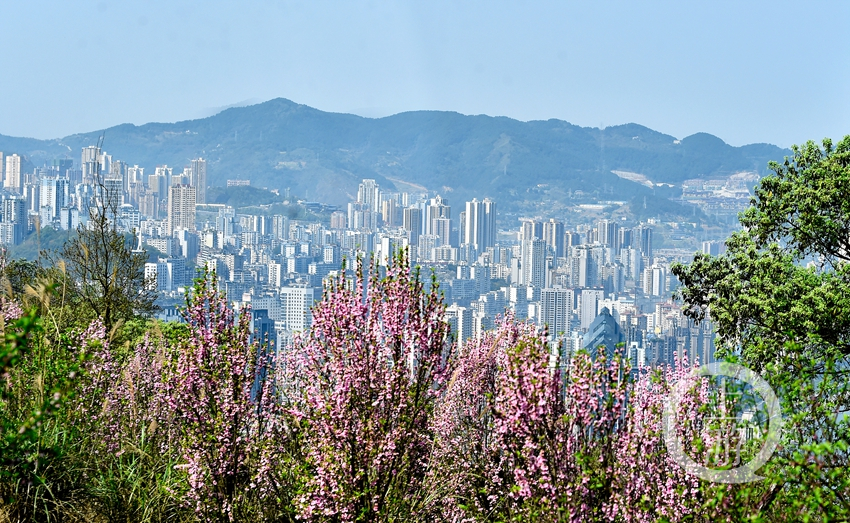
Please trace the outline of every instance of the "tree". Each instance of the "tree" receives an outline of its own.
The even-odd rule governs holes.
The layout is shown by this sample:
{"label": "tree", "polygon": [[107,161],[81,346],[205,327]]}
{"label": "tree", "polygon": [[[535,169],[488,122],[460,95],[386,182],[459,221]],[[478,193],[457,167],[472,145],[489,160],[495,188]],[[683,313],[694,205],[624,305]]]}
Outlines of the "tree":
{"label": "tree", "polygon": [[834,147],[830,140],[824,140],[824,150],[811,141],[803,147],[793,147],[794,157],[781,164],[770,163],[774,174],[761,181],[750,208],[741,215],[740,220],[745,229],[733,235],[727,242],[727,253],[719,258],[698,254],[689,266],[675,265],[672,270],[683,285],[678,297],[684,300],[687,315],[701,321],[710,311],[727,354],[740,350],[747,363],[760,368],[774,359],[786,342],[801,342],[808,353],[815,354],[834,350],[843,355],[850,354],[850,203],[850,135]]}
{"label": "tree", "polygon": [[689,265],[674,265],[672,271],[682,284],[677,296],[684,301],[685,314],[698,321],[710,316],[718,331],[720,357],[740,357],[745,364],[763,373],[782,399],[786,423],[783,452],[773,463],[770,487],[764,490],[762,505],[784,506],[797,516],[813,510],[841,518],[850,514],[850,480],[845,473],[850,463],[847,447],[850,435],[846,414],[850,409],[850,224],[850,135],[836,145],[827,138],[821,147],[811,141],[800,147],[793,147],[793,157],[769,164],[773,173],[759,183],[750,208],[739,216],[744,229],[727,240],[727,252],[717,258],[698,254]]}
{"label": "tree", "polygon": [[155,303],[156,294],[149,282],[145,281],[144,266],[148,257],[143,253],[134,251],[132,242],[117,229],[117,199],[110,194],[100,175],[95,174],[96,196],[90,207],[88,223],[79,227],[76,234],[67,240],[59,256],[66,262],[69,275],[75,280],[80,299],[90,310],[93,316],[101,318],[108,333],[118,321],[125,321],[139,315],[144,316],[149,315],[157,310]]}

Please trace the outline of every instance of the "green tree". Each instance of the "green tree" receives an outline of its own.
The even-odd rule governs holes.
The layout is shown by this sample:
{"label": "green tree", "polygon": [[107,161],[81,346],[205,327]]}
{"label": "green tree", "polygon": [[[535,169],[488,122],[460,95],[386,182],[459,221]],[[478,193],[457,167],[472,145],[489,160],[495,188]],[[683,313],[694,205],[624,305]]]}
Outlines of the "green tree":
{"label": "green tree", "polygon": [[147,254],[133,250],[132,240],[118,230],[117,209],[117,199],[108,195],[108,190],[98,175],[96,186],[96,196],[90,209],[88,223],[77,228],[77,233],[66,241],[58,256],[65,261],[68,273],[76,284],[76,292],[93,317],[100,317],[109,333],[118,321],[126,321],[138,316],[148,316],[157,310],[155,303],[156,294],[149,283],[145,281],[144,266],[147,260]]}
{"label": "green tree", "polygon": [[689,265],[674,265],[672,271],[683,285],[676,294],[683,302],[686,316],[700,321],[710,316],[718,331],[718,356],[739,359],[764,375],[781,396],[786,424],[782,451],[767,468],[769,482],[737,492],[751,500],[754,490],[758,490],[758,505],[764,510],[769,506],[792,519],[808,513],[826,519],[847,518],[850,511],[850,456],[847,451],[850,434],[846,414],[850,409],[850,183],[850,135],[837,144],[825,139],[822,147],[813,142],[793,147],[793,155],[782,163],[770,162],[771,175],[764,178],[756,189],[750,208],[739,216],[743,229],[728,239],[726,253],[716,258],[698,253]]}

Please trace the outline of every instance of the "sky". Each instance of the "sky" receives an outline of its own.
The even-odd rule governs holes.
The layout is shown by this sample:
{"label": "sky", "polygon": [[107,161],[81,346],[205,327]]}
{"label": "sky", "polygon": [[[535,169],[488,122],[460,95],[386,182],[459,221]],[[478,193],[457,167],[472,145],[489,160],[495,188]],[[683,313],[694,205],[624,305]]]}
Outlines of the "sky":
{"label": "sky", "polygon": [[850,1],[761,1],[581,2],[540,0],[533,2],[465,1],[461,2],[281,1],[155,0],[33,1],[0,3],[0,135],[56,138],[125,123],[170,122],[209,116],[224,108],[282,97],[323,110],[375,117],[422,109],[505,116],[521,120],[562,119],[581,126],[599,127],[635,122],[679,138],[698,132],[709,132],[734,145],[763,142],[784,146],[850,133]]}

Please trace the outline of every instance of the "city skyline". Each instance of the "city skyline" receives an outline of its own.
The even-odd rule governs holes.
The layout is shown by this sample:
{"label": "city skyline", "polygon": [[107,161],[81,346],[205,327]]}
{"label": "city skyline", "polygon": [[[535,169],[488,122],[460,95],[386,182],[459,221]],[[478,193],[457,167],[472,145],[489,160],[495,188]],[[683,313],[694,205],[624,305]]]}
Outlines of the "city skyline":
{"label": "city skyline", "polygon": [[[343,260],[368,259],[385,268],[401,250],[416,264],[431,271],[447,304],[446,317],[460,345],[494,328],[500,316],[509,311],[517,320],[531,320],[547,333],[549,341],[564,346],[563,359],[581,348],[594,350],[605,344],[610,355],[618,343],[628,343],[630,359],[637,365],[671,363],[677,348],[710,356],[713,345],[688,339],[688,325],[668,295],[675,284],[670,278],[670,263],[688,258],[693,250],[654,247],[654,229],[659,220],[613,219],[585,210],[580,220],[553,215],[515,219],[499,216],[497,201],[489,197],[458,201],[428,190],[399,191],[370,178],[362,179],[353,200],[344,207],[301,201],[293,205],[318,209],[315,214],[296,219],[264,209],[203,202],[197,193],[206,191],[206,160],[196,157],[181,171],[162,164],[146,175],[145,168],[130,164],[95,145],[81,147],[79,169],[72,159],[56,160],[21,174],[17,155],[5,155],[0,232],[2,242],[12,248],[47,228],[69,231],[89,227],[102,212],[118,233],[132,236],[134,253],[148,257],[143,270],[149,290],[157,292],[163,321],[177,318],[177,309],[198,267],[214,271],[237,311],[250,303],[255,327],[273,346],[284,347],[311,324],[311,307],[321,294],[323,285],[343,268]],[[720,253],[722,244],[703,241],[702,252]],[[248,179],[228,180],[228,188],[251,186]]]}

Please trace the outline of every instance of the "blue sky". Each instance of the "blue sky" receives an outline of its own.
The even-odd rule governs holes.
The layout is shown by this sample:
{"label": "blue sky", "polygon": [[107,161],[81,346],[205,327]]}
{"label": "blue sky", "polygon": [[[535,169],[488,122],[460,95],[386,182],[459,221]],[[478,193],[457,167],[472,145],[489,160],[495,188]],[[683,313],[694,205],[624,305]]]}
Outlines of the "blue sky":
{"label": "blue sky", "polygon": [[52,138],[128,122],[175,121],[210,115],[222,107],[283,97],[324,110],[379,116],[416,109],[450,110],[468,114],[502,115],[524,120],[556,118],[593,127],[635,122],[681,138],[699,131],[710,132],[735,145],[763,141],[785,146],[811,139],[838,138],[850,132],[850,2],[715,1],[635,2],[438,2],[236,2],[167,0],[34,1],[0,3],[0,134]]}

